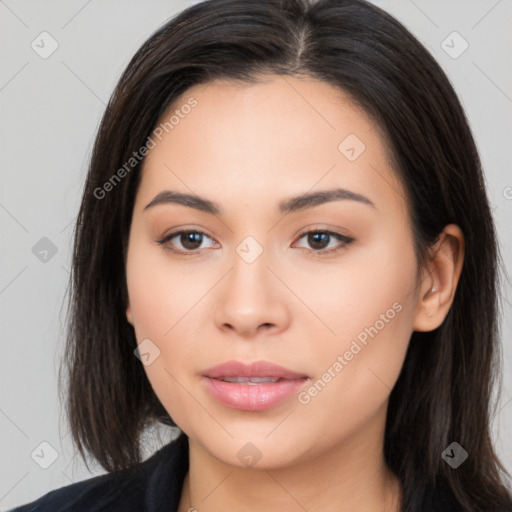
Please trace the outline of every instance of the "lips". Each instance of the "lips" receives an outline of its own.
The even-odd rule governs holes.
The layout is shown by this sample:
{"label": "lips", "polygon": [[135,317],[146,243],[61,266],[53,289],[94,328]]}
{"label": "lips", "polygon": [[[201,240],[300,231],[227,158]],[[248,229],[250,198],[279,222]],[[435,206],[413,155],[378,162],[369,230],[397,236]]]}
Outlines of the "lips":
{"label": "lips", "polygon": [[233,360],[220,364],[205,371],[203,375],[213,379],[219,379],[239,377],[252,378],[267,378],[285,380],[295,380],[309,377],[305,374],[298,373],[278,365],[265,361],[259,361],[248,364]]}
{"label": "lips", "polygon": [[245,364],[237,361],[229,361],[205,371],[203,375],[204,383],[206,389],[212,397],[225,406],[235,409],[247,411],[262,411],[273,407],[285,401],[300,390],[309,379],[307,375],[295,372],[278,365],[264,361],[260,361],[249,364]]}

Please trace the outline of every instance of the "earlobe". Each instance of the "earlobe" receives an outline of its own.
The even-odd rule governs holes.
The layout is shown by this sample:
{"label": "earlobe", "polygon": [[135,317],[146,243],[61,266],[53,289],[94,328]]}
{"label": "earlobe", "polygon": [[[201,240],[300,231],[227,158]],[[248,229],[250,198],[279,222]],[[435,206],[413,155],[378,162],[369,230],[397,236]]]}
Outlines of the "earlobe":
{"label": "earlobe", "polygon": [[126,309],[126,316],[128,321],[132,326],[133,324],[133,317],[130,305],[128,304],[127,308]]}
{"label": "earlobe", "polygon": [[431,250],[419,291],[419,298],[415,314],[413,326],[414,330],[426,332],[434,330],[442,324],[453,302],[462,269],[464,257],[464,236],[458,225],[450,224],[444,228],[438,240]]}

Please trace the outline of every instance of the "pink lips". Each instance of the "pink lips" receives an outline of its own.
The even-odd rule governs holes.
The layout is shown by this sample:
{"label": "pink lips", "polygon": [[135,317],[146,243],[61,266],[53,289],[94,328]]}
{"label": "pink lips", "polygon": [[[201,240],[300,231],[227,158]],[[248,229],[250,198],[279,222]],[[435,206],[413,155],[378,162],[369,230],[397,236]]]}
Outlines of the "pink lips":
{"label": "pink lips", "polygon": [[[247,365],[237,361],[230,361],[206,370],[203,374],[206,387],[213,397],[226,406],[237,409],[249,411],[259,411],[271,408],[298,391],[309,378],[304,374],[300,374],[266,361],[258,361]],[[240,377],[241,383],[221,381],[224,377],[231,380]],[[278,380],[274,382],[260,382],[264,378]],[[251,384],[251,378],[255,378]]]}

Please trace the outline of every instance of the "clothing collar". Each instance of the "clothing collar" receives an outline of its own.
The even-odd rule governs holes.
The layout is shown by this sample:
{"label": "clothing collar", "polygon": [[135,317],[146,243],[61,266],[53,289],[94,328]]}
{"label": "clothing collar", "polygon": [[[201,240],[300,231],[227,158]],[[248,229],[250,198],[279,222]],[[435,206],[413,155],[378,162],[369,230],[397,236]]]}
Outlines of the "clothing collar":
{"label": "clothing collar", "polygon": [[145,498],[145,508],[146,512],[177,512],[181,496],[184,479],[189,468],[188,437],[181,431],[178,437],[163,447],[157,452],[147,461],[155,465],[147,484],[147,488]]}

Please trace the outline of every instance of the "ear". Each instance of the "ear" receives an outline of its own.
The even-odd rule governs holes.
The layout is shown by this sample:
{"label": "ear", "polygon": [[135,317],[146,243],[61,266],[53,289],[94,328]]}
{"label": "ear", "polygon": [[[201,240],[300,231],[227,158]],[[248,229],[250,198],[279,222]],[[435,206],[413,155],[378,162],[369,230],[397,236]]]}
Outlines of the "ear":
{"label": "ear", "polygon": [[128,322],[132,325],[134,325],[133,316],[129,302],[126,309],[126,315]]}
{"label": "ear", "polygon": [[415,331],[432,331],[442,324],[452,304],[462,269],[464,257],[464,236],[460,228],[453,223],[444,228],[438,240],[431,249],[420,286],[419,293],[419,298],[414,317],[413,327]]}

